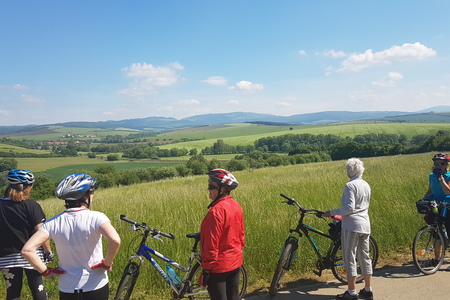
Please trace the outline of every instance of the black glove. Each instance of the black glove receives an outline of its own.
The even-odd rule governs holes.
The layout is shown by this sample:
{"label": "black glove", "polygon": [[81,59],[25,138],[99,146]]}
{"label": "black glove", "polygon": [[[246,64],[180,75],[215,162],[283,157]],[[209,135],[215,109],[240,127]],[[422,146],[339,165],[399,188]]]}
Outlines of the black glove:
{"label": "black glove", "polygon": [[49,252],[44,252],[43,259],[44,259],[44,263],[50,263],[54,261],[54,256],[52,252],[51,251]]}
{"label": "black glove", "polygon": [[207,287],[208,285],[209,278],[210,274],[210,272],[206,270],[203,270],[202,273],[199,278],[199,284],[204,287]]}
{"label": "black glove", "polygon": [[441,172],[441,170],[437,168],[434,168],[433,170],[433,174],[438,178],[442,175]]}

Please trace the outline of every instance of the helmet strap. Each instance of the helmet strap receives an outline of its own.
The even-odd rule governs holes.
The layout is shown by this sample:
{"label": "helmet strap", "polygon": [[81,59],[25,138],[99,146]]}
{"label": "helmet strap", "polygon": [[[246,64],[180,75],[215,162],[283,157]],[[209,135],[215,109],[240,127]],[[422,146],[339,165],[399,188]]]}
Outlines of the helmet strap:
{"label": "helmet strap", "polygon": [[[229,195],[229,191],[227,189],[223,188],[223,185],[221,183],[219,186],[218,192],[219,190],[219,192],[216,198],[209,204],[207,208],[209,209],[212,205],[220,199],[224,197]],[[222,189],[225,191],[221,193],[220,192]]]}

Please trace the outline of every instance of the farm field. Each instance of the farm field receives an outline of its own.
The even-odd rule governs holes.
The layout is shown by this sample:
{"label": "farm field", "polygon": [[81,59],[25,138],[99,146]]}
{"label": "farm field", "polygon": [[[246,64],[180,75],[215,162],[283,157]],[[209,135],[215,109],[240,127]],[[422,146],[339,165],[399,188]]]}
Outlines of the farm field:
{"label": "farm field", "polygon": [[[247,126],[247,123],[244,127],[248,133],[247,135],[233,135],[227,132],[227,129],[223,128],[212,130],[208,133],[188,132],[183,131],[177,139],[185,138],[186,139],[198,139],[200,140],[182,142],[174,144],[169,144],[158,146],[163,149],[168,149],[176,147],[185,148],[189,150],[195,148],[202,149],[208,146],[212,146],[218,139],[222,139],[226,144],[235,145],[246,145],[253,144],[254,141],[261,138],[289,134],[312,134],[316,135],[321,134],[325,135],[330,134],[342,137],[353,137],[356,135],[371,133],[379,134],[383,133],[388,134],[403,134],[409,138],[421,134],[435,134],[438,130],[450,131],[450,123],[352,123],[350,124],[339,124],[308,126],[295,126],[291,131],[289,126],[284,127],[278,126],[274,126],[279,131],[261,132],[262,128]],[[239,131],[240,126],[235,126],[229,131]],[[209,140],[206,136],[212,136]],[[168,132],[165,137],[169,137]],[[264,126],[265,128],[273,126]]]}
{"label": "farm field", "polygon": [[105,137],[108,135],[123,135],[123,136],[138,132],[137,130],[123,128],[113,129],[88,128],[76,127],[50,126],[46,128],[41,130],[35,131],[31,131],[18,134],[11,136],[7,136],[10,138],[19,139],[23,139],[35,141],[67,141],[71,139],[67,138],[62,138],[63,135],[69,134],[78,135],[76,134],[91,136],[82,139],[88,140],[93,139],[97,139],[101,137]]}
{"label": "farm field", "polygon": [[45,151],[37,149],[29,149],[21,147],[11,145],[0,143],[0,152],[8,152],[25,153],[46,154],[50,153],[50,151]]}
{"label": "farm field", "polygon": [[[245,212],[246,236],[245,263],[248,271],[250,284],[248,293],[267,292],[280,251],[290,225],[298,219],[293,208],[281,203],[280,192],[293,197],[304,207],[324,210],[339,207],[342,189],[347,180],[345,173],[345,161],[334,161],[291,166],[233,172],[241,184],[232,194],[240,202]],[[178,178],[129,186],[97,190],[93,202],[93,209],[103,211],[117,229],[122,239],[122,244],[110,276],[111,294],[116,290],[128,256],[133,248],[135,233],[125,228],[127,224],[119,220],[119,214],[125,214],[130,218],[166,232],[173,232],[176,237],[175,241],[165,239],[163,243],[150,239],[150,246],[183,264],[187,261],[191,243],[184,235],[198,231],[202,219],[206,213],[209,202],[207,195],[207,175]],[[382,264],[404,263],[411,261],[410,248],[415,232],[424,224],[422,215],[416,213],[415,202],[423,196],[427,188],[427,180],[433,153],[379,157],[363,159],[366,169],[364,177],[372,187],[372,196],[370,210],[372,233],[379,245]],[[170,300],[170,293],[163,288],[163,283],[149,263],[145,262],[137,284],[133,299]],[[292,269],[287,275],[286,281],[298,284],[300,279],[306,278],[313,282],[321,279],[312,273],[315,267],[315,259],[309,247],[303,244]],[[64,210],[62,200],[51,198],[40,202],[49,217]],[[307,221],[325,231],[330,220],[324,220],[311,216]],[[55,281],[46,281],[51,300],[57,299],[57,287]],[[4,285],[0,289],[0,297],[4,297]],[[408,165],[407,171],[398,172]],[[330,276],[327,271],[323,276]],[[320,237],[315,241],[321,243]]]}

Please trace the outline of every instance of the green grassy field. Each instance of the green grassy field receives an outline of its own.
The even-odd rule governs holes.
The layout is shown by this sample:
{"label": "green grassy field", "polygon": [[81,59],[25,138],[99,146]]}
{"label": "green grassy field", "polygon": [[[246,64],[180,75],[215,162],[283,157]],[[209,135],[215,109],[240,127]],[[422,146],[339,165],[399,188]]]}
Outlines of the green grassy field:
{"label": "green grassy field", "polygon": [[50,152],[49,150],[43,151],[44,150],[34,149],[29,149],[21,147],[11,145],[0,143],[0,152],[6,152],[25,153],[46,154],[49,154]]}
{"label": "green grassy field", "polygon": [[[234,172],[241,185],[232,195],[241,203],[245,213],[246,231],[245,263],[249,276],[249,293],[267,292],[279,254],[291,223],[296,221],[296,215],[293,208],[281,203],[280,192],[293,197],[304,207],[325,210],[339,207],[342,189],[347,180],[345,173],[345,161],[319,163]],[[166,232],[173,232],[176,236],[176,240],[150,241],[150,246],[183,264],[186,264],[191,244],[185,235],[199,230],[200,223],[207,211],[208,199],[206,190],[207,176],[194,176],[96,191],[92,209],[102,211],[107,214],[118,231],[122,239],[122,245],[110,276],[110,286],[112,293],[116,290],[121,274],[131,250],[129,246],[135,233],[125,228],[127,224],[119,220],[119,214],[125,214],[130,218]],[[378,242],[380,250],[381,264],[411,262],[410,247],[416,231],[424,224],[422,217],[416,211],[414,203],[423,196],[427,188],[427,176],[431,166],[432,153],[425,154],[369,158],[364,159],[366,170],[364,177],[370,184],[373,192],[369,214],[371,218],[372,233]],[[161,278],[157,277],[153,268],[146,262],[137,283],[133,299],[170,299],[170,293],[165,289]],[[312,282],[320,279],[312,273],[316,261],[309,246],[303,242],[293,267],[285,279],[298,285],[303,277]],[[63,202],[54,198],[40,202],[49,217],[63,210]],[[311,217],[307,221],[324,230],[328,230],[327,221]],[[46,282],[51,299],[57,299],[57,288],[55,282]],[[326,271],[324,275],[331,279],[330,272]],[[0,292],[0,298],[4,292],[4,288]],[[317,237],[316,241],[320,244],[321,240]]]}
{"label": "green grassy field", "polygon": [[[270,136],[275,136],[289,134],[330,134],[342,137],[353,137],[357,135],[370,133],[403,134],[409,138],[421,134],[429,134],[433,135],[440,130],[450,131],[450,123],[352,123],[350,124],[339,124],[308,126],[295,126],[291,131],[289,126],[284,127],[280,126],[249,126],[249,124],[238,124],[231,128],[223,128],[202,132],[194,132],[182,131],[177,139],[185,138],[186,139],[199,139],[199,140],[183,142],[174,144],[169,144],[158,146],[163,149],[168,149],[176,147],[185,148],[189,150],[195,148],[202,149],[208,146],[212,146],[218,139],[222,139],[226,144],[235,145],[247,145],[251,144],[258,139]],[[248,134],[235,134],[241,130],[244,131]],[[268,127],[275,131],[264,131]]]}
{"label": "green grassy field", "polygon": [[71,139],[67,138],[63,138],[62,136],[68,134],[72,134],[77,135],[77,134],[94,136],[90,138],[77,138],[82,141],[83,140],[98,139],[109,135],[119,135],[123,136],[138,132],[137,130],[127,129],[123,128],[113,129],[87,128],[77,127],[49,126],[48,128],[38,131],[34,131],[22,133],[13,136],[9,136],[9,138],[19,139],[23,139],[35,141],[56,141],[60,140],[67,141]]}

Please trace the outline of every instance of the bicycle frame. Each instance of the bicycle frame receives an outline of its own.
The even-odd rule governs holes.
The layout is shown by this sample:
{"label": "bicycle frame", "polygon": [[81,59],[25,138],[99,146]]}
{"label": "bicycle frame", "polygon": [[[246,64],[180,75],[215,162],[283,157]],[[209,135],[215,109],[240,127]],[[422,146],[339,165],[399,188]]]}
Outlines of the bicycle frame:
{"label": "bicycle frame", "polygon": [[[177,295],[185,297],[196,295],[205,294],[209,293],[205,290],[201,290],[197,292],[187,293],[186,292],[191,283],[188,281],[189,272],[196,261],[200,263],[200,257],[198,251],[199,236],[196,234],[187,235],[187,237],[194,238],[194,244],[191,250],[191,253],[186,267],[183,266],[148,246],[146,243],[150,233],[155,231],[151,228],[147,227],[144,222],[143,224],[139,224],[144,230],[143,236],[136,254],[129,256],[129,262],[135,259],[139,260],[140,267],[144,261],[143,257],[150,262],[157,272]],[[180,285],[174,284],[168,275],[153,257],[153,256],[167,263],[183,272],[184,274]],[[152,233],[150,237],[160,240],[160,235],[173,239],[174,238],[173,234],[168,234],[157,231],[157,234]],[[140,230],[136,223],[131,223],[134,225],[130,229],[136,231]],[[134,222],[121,215],[121,219],[130,223]]]}
{"label": "bicycle frame", "polygon": [[[332,261],[328,259],[335,244],[332,236],[310,225],[303,223],[304,217],[309,213],[317,214],[315,216],[321,215],[323,212],[315,210],[307,210],[300,206],[297,202],[293,202],[299,209],[301,215],[299,219],[298,223],[295,229],[290,229],[288,236],[286,240],[285,245],[294,239],[296,248],[294,250],[295,252],[298,247],[298,245],[302,237],[305,236],[309,242],[317,256],[319,264],[318,265],[320,273],[324,269],[330,268]],[[326,238],[330,239],[330,243],[324,257],[319,247],[310,233],[314,233]],[[293,235],[293,233],[297,233],[298,238]]]}

